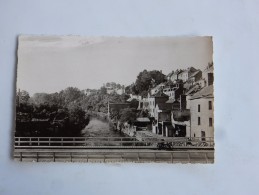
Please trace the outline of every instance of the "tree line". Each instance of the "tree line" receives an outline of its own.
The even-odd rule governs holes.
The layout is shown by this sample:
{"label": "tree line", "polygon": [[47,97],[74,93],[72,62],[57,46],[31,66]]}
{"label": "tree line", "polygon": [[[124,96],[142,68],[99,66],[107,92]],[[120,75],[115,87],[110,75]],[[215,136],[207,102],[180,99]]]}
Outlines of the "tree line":
{"label": "tree line", "polygon": [[[146,96],[149,90],[153,87],[165,81],[165,76],[161,72],[156,70],[150,71],[145,70],[140,72],[136,79],[135,83],[126,87],[125,89],[125,93],[121,95],[114,93],[108,94],[106,88],[107,86],[122,87],[121,85],[111,82],[89,94],[85,94],[84,90],[80,90],[74,87],[70,87],[55,93],[36,93],[32,96],[24,90],[17,92],[16,105],[16,136],[79,136],[81,131],[89,122],[92,113],[108,113],[108,102],[113,103],[126,103],[129,98],[129,94],[136,94]],[[129,103],[129,107],[121,109],[111,109],[111,118],[119,121],[132,123],[138,117],[145,117],[149,114],[138,110],[137,111],[138,103],[135,99]]]}

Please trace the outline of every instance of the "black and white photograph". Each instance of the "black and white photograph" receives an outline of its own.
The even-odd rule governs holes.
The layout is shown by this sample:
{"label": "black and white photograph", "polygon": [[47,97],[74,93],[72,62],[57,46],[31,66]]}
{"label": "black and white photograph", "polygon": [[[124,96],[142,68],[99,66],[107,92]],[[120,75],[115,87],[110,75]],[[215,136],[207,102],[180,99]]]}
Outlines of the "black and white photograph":
{"label": "black and white photograph", "polygon": [[16,161],[29,162],[107,162],[122,162],[147,163],[151,162],[164,163],[214,163],[214,86],[213,39],[209,36],[169,37],[109,37],[59,36],[40,36],[20,35],[18,40],[17,65],[16,102],[16,114],[14,134],[14,147],[13,156]]}

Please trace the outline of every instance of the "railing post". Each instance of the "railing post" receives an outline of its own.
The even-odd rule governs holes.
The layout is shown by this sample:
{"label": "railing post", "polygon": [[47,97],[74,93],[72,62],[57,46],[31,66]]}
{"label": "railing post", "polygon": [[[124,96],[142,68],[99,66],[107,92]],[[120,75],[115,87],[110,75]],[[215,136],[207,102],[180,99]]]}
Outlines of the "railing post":
{"label": "railing post", "polygon": [[87,158],[87,163],[88,161],[88,152],[86,156]]}
{"label": "railing post", "polygon": [[63,136],[61,139],[61,146],[63,146]]}
{"label": "railing post", "polygon": [[73,136],[73,146],[75,146],[75,138]]}
{"label": "railing post", "polygon": [[38,141],[38,147],[40,144],[40,138],[38,136],[37,143]]}
{"label": "railing post", "polygon": [[70,160],[72,163],[72,151],[70,154]]}
{"label": "railing post", "polygon": [[22,161],[22,152],[20,152],[20,161]]}
{"label": "railing post", "polygon": [[205,154],[206,163],[208,163],[208,159],[206,151]]}
{"label": "railing post", "polygon": [[18,144],[20,147],[20,141],[21,141],[19,136],[18,140]]}
{"label": "railing post", "polygon": [[29,144],[31,147],[32,142],[31,144],[31,136],[29,139]]}
{"label": "railing post", "polygon": [[137,153],[138,155],[138,163],[140,160],[139,152]]}
{"label": "railing post", "polygon": [[171,153],[171,163],[173,163],[173,153]]}
{"label": "railing post", "polygon": [[190,155],[189,151],[188,153],[188,157],[189,163],[191,162]]}
{"label": "railing post", "polygon": [[48,138],[48,141],[50,147],[51,142],[51,138]]}
{"label": "railing post", "polygon": [[38,163],[39,160],[38,151],[36,154],[36,160]]}
{"label": "railing post", "polygon": [[53,152],[53,160],[55,163],[55,152]]}
{"label": "railing post", "polygon": [[106,162],[106,157],[104,153],[104,162]]}

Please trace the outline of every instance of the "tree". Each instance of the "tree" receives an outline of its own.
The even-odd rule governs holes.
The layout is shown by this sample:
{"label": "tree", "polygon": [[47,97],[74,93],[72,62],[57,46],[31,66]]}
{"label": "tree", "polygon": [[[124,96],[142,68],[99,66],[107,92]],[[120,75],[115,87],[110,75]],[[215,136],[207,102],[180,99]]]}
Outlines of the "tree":
{"label": "tree", "polygon": [[161,72],[156,70],[150,71],[145,70],[141,72],[140,72],[136,79],[135,86],[133,86],[132,85],[131,90],[137,94],[139,94],[143,96],[147,96],[148,90],[153,87],[157,85],[166,81],[165,75]]}
{"label": "tree", "polygon": [[133,108],[126,108],[121,111],[121,115],[119,120],[123,123],[126,122],[130,124],[131,124],[136,120],[137,116],[137,110]]}
{"label": "tree", "polygon": [[30,102],[36,105],[38,105],[42,104],[47,103],[49,104],[51,100],[51,98],[50,94],[44,93],[35,93],[30,100]]}
{"label": "tree", "polygon": [[28,103],[28,101],[30,97],[29,93],[27,91],[23,90],[22,91],[18,91],[16,95],[16,99],[18,104],[23,103]]}
{"label": "tree", "polygon": [[100,94],[103,95],[107,94],[107,91],[106,87],[101,87],[100,90]]}
{"label": "tree", "polygon": [[73,87],[70,87],[66,88],[67,89],[61,91],[60,94],[62,99],[63,99],[65,105],[66,107],[69,103],[77,101],[78,102],[83,99],[84,95],[85,94],[81,92],[78,88]]}

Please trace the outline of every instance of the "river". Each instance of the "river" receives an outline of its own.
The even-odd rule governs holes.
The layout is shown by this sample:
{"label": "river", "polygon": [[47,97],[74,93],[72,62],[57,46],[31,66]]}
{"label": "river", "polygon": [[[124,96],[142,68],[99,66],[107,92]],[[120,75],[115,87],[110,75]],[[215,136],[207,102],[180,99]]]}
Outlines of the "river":
{"label": "river", "polygon": [[85,137],[125,137],[125,135],[124,134],[117,131],[111,129],[108,122],[96,118],[92,118],[89,123],[81,132],[82,136]]}

